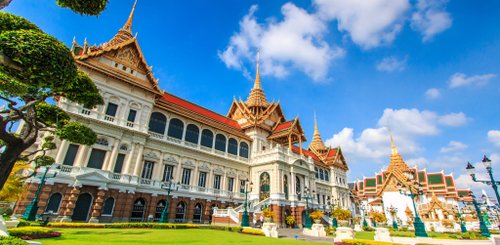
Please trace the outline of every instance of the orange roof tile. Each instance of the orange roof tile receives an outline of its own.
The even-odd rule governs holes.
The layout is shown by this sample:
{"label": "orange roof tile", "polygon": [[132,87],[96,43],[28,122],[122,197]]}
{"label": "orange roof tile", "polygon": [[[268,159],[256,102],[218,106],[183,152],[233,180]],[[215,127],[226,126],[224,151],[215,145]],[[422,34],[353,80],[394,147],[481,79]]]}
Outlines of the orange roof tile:
{"label": "orange roof tile", "polygon": [[289,122],[280,123],[274,130],[275,132],[288,128],[292,125],[294,121],[287,121]]}
{"label": "orange roof tile", "polygon": [[[321,161],[315,154],[311,152],[304,149],[302,149],[302,151],[303,155],[308,156],[309,156],[313,159],[319,161]],[[292,151],[296,153],[300,153],[300,148],[294,145],[292,145]]]}
{"label": "orange roof tile", "polygon": [[164,101],[174,104],[189,110],[196,113],[214,120],[234,128],[240,130],[241,128],[239,124],[235,121],[231,119],[200,106],[185,100],[173,95],[166,92],[165,91],[161,99]]}

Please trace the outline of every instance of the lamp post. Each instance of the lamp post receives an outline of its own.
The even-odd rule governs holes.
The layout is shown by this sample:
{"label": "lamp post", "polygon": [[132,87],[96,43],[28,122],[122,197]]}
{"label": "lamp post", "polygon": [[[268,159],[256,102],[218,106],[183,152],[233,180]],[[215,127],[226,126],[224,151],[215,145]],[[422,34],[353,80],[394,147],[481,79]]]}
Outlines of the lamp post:
{"label": "lamp post", "polygon": [[419,196],[425,193],[420,188],[420,184],[415,178],[415,173],[411,170],[408,169],[403,172],[407,178],[407,183],[408,189],[406,186],[402,186],[401,183],[398,183],[400,194],[410,197],[412,201],[414,207],[415,215],[414,223],[415,231],[415,235],[418,237],[428,237],[428,236],[425,230],[425,226],[418,215],[418,211],[416,206],[415,199],[418,195]]}
{"label": "lamp post", "polygon": [[56,177],[57,173],[56,171],[53,176],[47,176],[48,171],[50,170],[50,166],[46,166],[43,174],[41,178],[40,177],[40,182],[37,189],[35,196],[31,203],[27,206],[23,215],[22,218],[29,221],[34,221],[39,207],[38,206],[38,201],[41,190],[46,180],[47,179]]}
{"label": "lamp post", "polygon": [[366,205],[362,204],[364,205],[361,205],[361,207],[363,211],[363,227],[368,227],[368,222],[367,224],[366,218],[367,214],[366,213],[367,208]]}
{"label": "lamp post", "polygon": [[162,212],[160,219],[160,223],[164,223],[168,222],[168,199],[170,195],[171,191],[173,191],[175,186],[175,191],[179,190],[178,189],[178,185],[176,185],[171,179],[164,183],[162,183],[161,188],[166,190],[167,191],[166,200],[166,204],[164,209]]}
{"label": "lamp post", "polygon": [[335,207],[339,200],[340,199],[331,197],[333,198],[328,197],[328,205],[332,206],[331,207],[332,217],[332,227],[338,228],[338,223],[336,217],[333,216],[333,212],[335,211]]}
{"label": "lamp post", "polygon": [[475,174],[475,167],[469,162],[467,163],[466,170],[468,171],[474,182],[482,183],[487,185],[491,185],[495,193],[497,199],[497,203],[500,207],[500,195],[498,191],[498,185],[500,185],[500,182],[494,180],[493,173],[491,165],[491,160],[489,159],[484,155],[482,162],[486,169],[490,178],[490,180],[477,180]]}
{"label": "lamp post", "polygon": [[248,227],[250,226],[248,210],[248,193],[251,192],[252,187],[253,183],[251,182],[250,182],[248,187],[248,179],[245,183],[245,199],[244,208],[244,212],[242,216],[241,226],[244,227]]}
{"label": "lamp post", "polygon": [[490,237],[490,232],[487,227],[481,214],[481,211],[479,205],[476,200],[474,195],[472,194],[471,193],[472,200],[477,216],[478,220],[479,218],[480,227],[480,231],[482,236],[486,237]]}
{"label": "lamp post", "polygon": [[[311,223],[309,215],[309,210],[308,212],[309,206],[309,199],[313,199],[312,198],[311,192],[308,187],[305,187],[305,198],[306,200],[305,221],[304,227],[310,229],[311,227]],[[314,196],[315,191],[313,189],[312,193]]]}
{"label": "lamp post", "polygon": [[393,221],[392,223],[392,227],[396,230],[398,230],[398,225],[396,219],[397,208],[396,208],[391,205],[387,210],[388,210],[388,211],[391,215]]}
{"label": "lamp post", "polygon": [[455,210],[456,208],[456,214],[457,212],[460,223],[461,232],[463,233],[467,232],[467,230],[464,223],[460,209],[459,205],[456,205]]}

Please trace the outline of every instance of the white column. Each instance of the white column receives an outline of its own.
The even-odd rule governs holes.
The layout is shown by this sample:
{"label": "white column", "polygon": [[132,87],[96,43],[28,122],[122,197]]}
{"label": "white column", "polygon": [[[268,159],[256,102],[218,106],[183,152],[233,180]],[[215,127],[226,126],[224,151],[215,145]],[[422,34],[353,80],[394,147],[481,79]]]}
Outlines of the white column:
{"label": "white column", "polygon": [[131,149],[129,153],[128,154],[127,158],[125,162],[125,166],[123,167],[122,172],[124,174],[130,175],[131,172],[130,169],[133,158],[134,152],[135,152],[136,144],[134,143],[132,143]]}
{"label": "white column", "polygon": [[182,165],[180,161],[177,166],[177,173],[175,177],[173,178],[175,179],[177,180],[175,181],[180,183],[182,178]]}
{"label": "white column", "polygon": [[289,198],[292,200],[296,200],[296,188],[295,173],[293,171],[293,165],[290,169],[290,175],[289,186],[291,187],[291,191],[289,193]]}
{"label": "white column", "polygon": [[143,164],[143,155],[144,147],[143,145],[139,145],[139,148],[135,163],[133,175],[140,177],[141,172]]}
{"label": "white column", "polygon": [[78,151],[76,159],[74,166],[81,167],[85,167],[87,164],[86,160],[88,159],[89,152],[91,148],[91,146],[86,145],[82,145]]}
{"label": "white column", "polygon": [[120,144],[120,140],[116,139],[115,138],[114,144],[112,149],[111,154],[104,168],[102,169],[109,171],[113,171],[114,167],[115,166],[118,153],[119,146]]}
{"label": "white column", "polygon": [[63,164],[63,162],[69,147],[69,141],[67,140],[62,140],[62,141],[60,145],[56,156],[55,163],[58,164]]}
{"label": "white column", "polygon": [[162,152],[160,152],[160,160],[156,163],[153,169],[153,174],[152,179],[155,180],[161,181],[162,176],[161,175],[161,174],[163,171],[164,166],[163,161],[164,153]]}

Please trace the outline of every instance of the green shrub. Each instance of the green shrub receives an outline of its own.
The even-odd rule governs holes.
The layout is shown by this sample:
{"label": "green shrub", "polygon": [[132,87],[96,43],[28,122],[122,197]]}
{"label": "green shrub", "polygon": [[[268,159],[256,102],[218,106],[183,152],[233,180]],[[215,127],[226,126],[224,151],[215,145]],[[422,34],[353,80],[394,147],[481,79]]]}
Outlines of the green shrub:
{"label": "green shrub", "polygon": [[391,231],[390,234],[390,236],[403,237],[415,237],[415,234],[411,232],[399,231]]}
{"label": "green shrub", "polygon": [[336,229],[335,227],[326,226],[325,229],[326,234],[329,235],[333,235],[335,233]]}
{"label": "green shrub", "polygon": [[19,223],[17,227],[32,226],[42,226],[42,223],[34,221],[29,221],[22,219],[21,220],[20,218]]}
{"label": "green shrub", "polygon": [[374,228],[367,226],[363,226],[363,231],[374,231]]}
{"label": "green shrub", "polygon": [[28,243],[19,238],[13,236],[5,237],[0,236],[0,245],[24,245],[28,244]]}
{"label": "green shrub", "polygon": [[49,222],[46,226],[50,227],[59,228],[104,228],[105,226],[105,224],[99,224],[85,223],[81,223],[63,222],[52,222],[54,223]]}
{"label": "green shrub", "polygon": [[250,228],[242,228],[241,233],[246,234],[257,235],[264,236],[265,234],[262,230]]}

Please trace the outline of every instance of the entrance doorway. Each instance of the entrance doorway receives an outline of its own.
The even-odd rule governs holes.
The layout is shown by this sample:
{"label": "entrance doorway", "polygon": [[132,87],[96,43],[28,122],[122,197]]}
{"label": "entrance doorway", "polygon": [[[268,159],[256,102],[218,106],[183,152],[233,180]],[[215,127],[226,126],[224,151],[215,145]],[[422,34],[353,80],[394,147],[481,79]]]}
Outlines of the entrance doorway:
{"label": "entrance doorway", "polygon": [[71,216],[72,221],[87,221],[88,216],[91,206],[93,198],[92,197],[89,193],[84,193],[80,195],[79,196],[75,204],[75,209],[74,207],[72,218]]}

